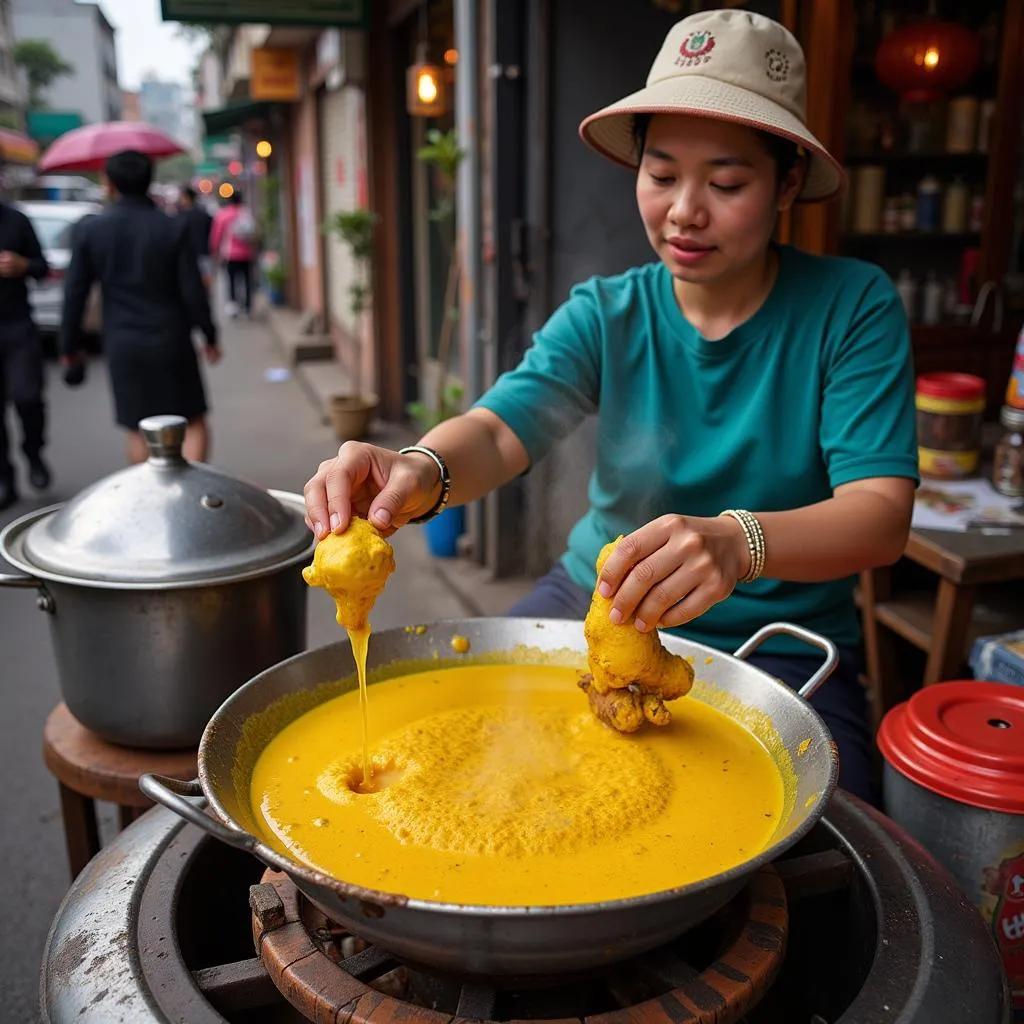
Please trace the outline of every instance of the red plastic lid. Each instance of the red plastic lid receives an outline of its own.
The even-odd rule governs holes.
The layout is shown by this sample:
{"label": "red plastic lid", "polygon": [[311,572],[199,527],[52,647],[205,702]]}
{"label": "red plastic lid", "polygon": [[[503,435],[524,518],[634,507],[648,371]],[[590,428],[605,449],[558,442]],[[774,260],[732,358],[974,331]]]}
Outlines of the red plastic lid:
{"label": "red plastic lid", "polygon": [[919,375],[915,384],[918,393],[929,397],[962,400],[971,400],[984,397],[987,383],[981,378],[970,374],[946,372]]}
{"label": "red plastic lid", "polygon": [[1024,687],[992,682],[969,680],[932,684],[915,693],[910,700],[891,709],[882,721],[877,742],[888,763],[910,780],[949,799],[988,810],[1024,814]]}

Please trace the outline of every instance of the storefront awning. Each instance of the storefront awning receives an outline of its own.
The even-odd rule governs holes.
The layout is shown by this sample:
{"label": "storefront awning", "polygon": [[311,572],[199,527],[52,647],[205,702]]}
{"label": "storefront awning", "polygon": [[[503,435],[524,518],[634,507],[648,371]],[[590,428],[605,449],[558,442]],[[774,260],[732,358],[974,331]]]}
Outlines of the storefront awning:
{"label": "storefront awning", "polygon": [[39,146],[35,141],[23,133],[8,129],[0,129],[0,157],[11,163],[28,164],[35,163],[39,155]]}
{"label": "storefront awning", "polygon": [[243,100],[209,111],[204,111],[202,115],[207,136],[215,136],[225,134],[242,127],[250,121],[267,119],[272,104],[267,102]]}

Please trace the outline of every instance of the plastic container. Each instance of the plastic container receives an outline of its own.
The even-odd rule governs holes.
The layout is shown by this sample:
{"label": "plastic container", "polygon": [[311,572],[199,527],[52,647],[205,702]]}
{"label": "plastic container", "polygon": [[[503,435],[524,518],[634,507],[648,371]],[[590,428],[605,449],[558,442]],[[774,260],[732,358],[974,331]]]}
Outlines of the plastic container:
{"label": "plastic container", "polygon": [[996,446],[994,455],[992,483],[996,490],[1005,495],[1013,497],[1024,497],[1024,409],[1005,406],[1001,409],[1000,422],[1005,431]]}
{"label": "plastic container", "polygon": [[458,541],[465,529],[465,508],[461,506],[447,508],[435,518],[427,521],[423,526],[427,547],[432,556],[442,558],[454,558],[458,552]]}
{"label": "plastic container", "polygon": [[944,301],[944,287],[934,271],[929,271],[923,290],[923,297],[921,313],[921,322],[926,325],[936,325],[942,320]]}
{"label": "plastic container", "polygon": [[1015,354],[1010,377],[1007,388],[1005,401],[1008,406],[1024,410],[1024,327],[1022,327],[1017,340]]}
{"label": "plastic container", "polygon": [[946,189],[943,199],[942,222],[942,229],[944,233],[956,234],[966,232],[969,221],[969,214],[970,194],[967,186],[961,178],[956,178]]}
{"label": "plastic container", "polygon": [[932,175],[928,175],[919,183],[917,192],[916,215],[917,229],[923,231],[935,231],[939,229],[940,225],[942,198],[942,187],[938,179]]}
{"label": "plastic container", "polygon": [[896,280],[895,286],[902,302],[908,321],[914,322],[916,314],[918,288],[917,283],[908,269],[904,267]]}
{"label": "plastic container", "polygon": [[956,373],[936,373],[918,376],[916,398],[919,468],[922,476],[938,479],[959,479],[972,475],[977,469],[980,453],[981,430],[985,405],[985,381],[976,376]]}
{"label": "plastic container", "polygon": [[1024,688],[999,683],[972,680],[944,682],[926,687],[885,715],[878,734],[878,745],[884,757],[883,790],[886,813],[913,836],[946,867],[989,924],[1009,979],[1016,1020],[1024,1015]]}

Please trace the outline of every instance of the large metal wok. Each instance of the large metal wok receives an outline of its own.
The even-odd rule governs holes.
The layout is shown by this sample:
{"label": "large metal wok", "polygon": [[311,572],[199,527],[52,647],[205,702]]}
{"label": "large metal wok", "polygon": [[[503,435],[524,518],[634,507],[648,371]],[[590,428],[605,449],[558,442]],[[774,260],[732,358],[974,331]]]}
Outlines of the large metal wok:
{"label": "large metal wok", "polygon": [[[145,774],[139,782],[144,793],[228,844],[249,851],[265,863],[288,874],[303,893],[329,917],[410,964],[473,975],[529,977],[593,968],[649,950],[688,930],[729,901],[756,869],[774,858],[808,832],[820,818],[836,784],[839,762],[827,728],[806,700],[834,670],[838,655],[831,642],[796,626],[778,623],[764,627],[731,656],[669,635],[663,637],[670,651],[694,657],[701,684],[686,699],[722,700],[727,713],[742,705],[776,733],[773,757],[790,762],[782,821],[769,846],[758,856],[703,881],[638,897],[591,904],[556,906],[474,906],[437,902],[367,889],[325,875],[271,848],[261,840],[250,806],[250,781],[255,761],[271,738],[303,712],[355,686],[354,665],[347,640],[303,653],[256,676],[219,707],[205,730],[198,752],[199,780],[187,783]],[[485,618],[434,623],[424,633],[395,629],[375,634],[370,643],[368,668],[371,681],[442,664],[451,656],[451,639],[456,633],[471,640],[471,654],[450,661],[460,665],[473,658],[494,662],[531,660],[582,665],[585,643],[581,621]],[[770,636],[787,633],[823,650],[825,662],[798,694],[743,659]],[[215,817],[186,797],[205,797]]]}

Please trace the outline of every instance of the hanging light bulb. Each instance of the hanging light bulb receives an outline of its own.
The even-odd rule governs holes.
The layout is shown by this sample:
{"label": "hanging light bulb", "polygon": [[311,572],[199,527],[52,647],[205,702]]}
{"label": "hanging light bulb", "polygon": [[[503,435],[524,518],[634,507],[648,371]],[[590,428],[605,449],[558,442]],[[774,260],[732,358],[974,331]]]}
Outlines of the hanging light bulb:
{"label": "hanging light bulb", "polygon": [[436,117],[443,115],[446,111],[446,92],[443,71],[440,67],[428,61],[425,43],[420,43],[417,49],[417,60],[407,71],[407,111],[411,116]]}
{"label": "hanging light bulb", "polygon": [[898,93],[905,102],[924,102],[944,96],[965,84],[975,74],[980,58],[980,41],[976,33],[956,23],[927,18],[910,24],[884,37],[876,52],[876,72],[880,80]]}

